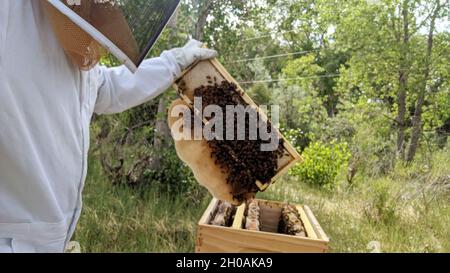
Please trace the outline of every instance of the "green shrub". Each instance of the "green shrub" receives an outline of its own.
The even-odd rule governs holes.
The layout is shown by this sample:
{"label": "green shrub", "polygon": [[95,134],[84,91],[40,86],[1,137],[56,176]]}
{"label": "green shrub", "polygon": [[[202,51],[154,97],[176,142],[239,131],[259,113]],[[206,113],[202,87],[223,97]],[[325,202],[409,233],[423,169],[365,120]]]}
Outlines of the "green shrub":
{"label": "green shrub", "polygon": [[[151,188],[173,195],[182,194],[193,199],[197,199],[205,193],[195,180],[190,169],[177,156],[172,138],[171,139],[169,128],[164,128],[160,133],[160,137],[156,133],[157,120],[166,121],[165,113],[158,113],[158,99],[150,102],[120,114],[112,116],[96,116],[92,125],[92,144],[91,157],[99,162],[107,181],[113,185],[122,186],[128,186],[144,192]],[[173,100],[174,93],[167,93],[166,102]],[[155,145],[157,136],[160,141]]]}
{"label": "green shrub", "polygon": [[186,194],[192,197],[199,197],[203,192],[194,177],[190,168],[179,159],[176,153],[174,146],[171,144],[166,148],[158,152],[161,161],[158,168],[150,168],[148,167],[144,169],[141,175],[141,184],[144,186],[156,186],[164,192],[174,194]]}
{"label": "green shrub", "polygon": [[336,183],[336,178],[342,166],[346,164],[350,156],[347,145],[346,143],[334,143],[326,144],[319,142],[313,142],[304,150],[303,155],[304,162],[299,164],[290,171],[292,175],[300,177],[301,181],[324,188],[331,189],[335,187]]}

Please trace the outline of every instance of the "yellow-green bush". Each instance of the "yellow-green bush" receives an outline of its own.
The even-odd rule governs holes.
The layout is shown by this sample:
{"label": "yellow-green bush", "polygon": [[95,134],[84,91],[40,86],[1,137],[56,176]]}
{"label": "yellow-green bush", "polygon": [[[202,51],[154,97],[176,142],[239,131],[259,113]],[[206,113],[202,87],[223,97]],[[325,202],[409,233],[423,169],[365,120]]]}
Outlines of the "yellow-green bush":
{"label": "yellow-green bush", "polygon": [[291,174],[299,177],[301,181],[324,188],[333,189],[336,183],[336,178],[342,166],[347,164],[350,154],[348,150],[348,145],[345,143],[334,143],[326,144],[319,142],[313,142],[305,149],[302,156],[303,156],[304,161],[291,170]]}

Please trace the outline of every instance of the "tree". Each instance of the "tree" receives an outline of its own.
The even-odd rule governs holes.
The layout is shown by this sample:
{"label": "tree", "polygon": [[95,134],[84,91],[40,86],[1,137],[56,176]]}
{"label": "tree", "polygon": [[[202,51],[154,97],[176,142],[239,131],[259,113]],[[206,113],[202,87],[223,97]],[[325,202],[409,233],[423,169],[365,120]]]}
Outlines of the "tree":
{"label": "tree", "polygon": [[[444,3],[424,1],[401,0],[403,1],[388,0],[371,3],[355,0],[347,3],[355,8],[346,9],[336,21],[336,42],[338,47],[348,52],[351,57],[347,64],[341,68],[341,75],[339,79],[340,91],[346,96],[358,99],[363,98],[385,104],[391,108],[393,116],[386,117],[388,121],[392,122],[397,132],[397,153],[400,158],[411,161],[419,144],[423,109],[425,105],[432,105],[438,96],[424,96],[428,93],[438,94],[443,91],[443,87],[448,86],[448,78],[437,76],[430,78],[431,68],[438,63],[445,54],[445,50],[438,53],[433,49],[433,36],[435,36],[435,21],[441,18],[445,18],[445,11],[441,8],[437,12],[436,7],[448,5],[448,0]],[[426,25],[430,26],[428,37],[422,34]],[[439,122],[425,125],[432,131]],[[352,90],[355,94],[349,94],[347,90]],[[427,116],[434,115],[428,111]],[[445,43],[448,48],[448,38]],[[353,27],[358,24],[358,28]]]}
{"label": "tree", "polygon": [[197,21],[195,25],[195,29],[193,34],[193,38],[201,41],[204,37],[205,28],[207,23],[208,16],[209,16],[213,8],[213,5],[217,4],[217,0],[204,0],[202,1],[198,0],[194,0],[193,3],[194,6],[197,10]]}
{"label": "tree", "polygon": [[445,0],[442,4],[439,0],[434,2],[436,2],[430,17],[430,22],[428,35],[428,39],[425,58],[423,71],[424,75],[421,84],[419,88],[419,93],[412,122],[412,127],[411,139],[407,156],[407,161],[412,162],[416,154],[418,144],[422,130],[422,120],[423,106],[425,101],[425,97],[427,93],[427,89],[432,89],[441,84],[441,82],[437,82],[434,87],[429,86],[430,74],[431,67],[432,63],[432,58],[433,46],[436,23],[436,21],[441,11],[444,7],[448,7],[449,1]]}
{"label": "tree", "polygon": [[[401,7],[402,21],[403,30],[401,33],[396,31],[394,27],[394,31],[397,43],[399,43],[400,47],[399,72],[398,70],[399,78],[399,84],[397,96],[397,116],[396,120],[398,129],[397,136],[397,152],[401,158],[404,158],[405,135],[406,121],[406,101],[408,85],[409,69],[410,66],[409,61],[410,33],[409,19],[410,13],[409,0],[403,0]],[[395,24],[395,19],[393,19],[393,24]]]}

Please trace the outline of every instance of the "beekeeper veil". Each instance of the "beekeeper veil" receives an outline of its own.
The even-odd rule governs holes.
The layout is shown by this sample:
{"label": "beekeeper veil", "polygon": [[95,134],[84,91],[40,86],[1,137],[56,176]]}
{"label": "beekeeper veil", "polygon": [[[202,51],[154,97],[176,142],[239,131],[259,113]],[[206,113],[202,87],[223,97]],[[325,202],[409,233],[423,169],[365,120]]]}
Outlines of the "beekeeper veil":
{"label": "beekeeper veil", "polygon": [[41,0],[58,39],[67,54],[81,69],[86,70],[91,68],[97,64],[104,53],[109,52],[134,72],[147,55],[178,7],[180,0]]}

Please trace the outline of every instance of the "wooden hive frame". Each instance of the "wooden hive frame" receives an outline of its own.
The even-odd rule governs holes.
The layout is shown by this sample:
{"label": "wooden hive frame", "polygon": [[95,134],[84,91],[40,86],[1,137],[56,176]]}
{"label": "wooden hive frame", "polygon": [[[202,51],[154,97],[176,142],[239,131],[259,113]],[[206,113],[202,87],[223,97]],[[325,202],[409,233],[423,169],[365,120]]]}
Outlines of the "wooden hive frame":
{"label": "wooden hive frame", "polygon": [[[183,72],[182,76],[174,83],[174,87],[180,96],[193,110],[194,90],[203,85],[205,86],[209,85],[207,77],[215,78],[219,82],[225,81],[233,83],[237,86],[238,92],[246,103],[254,107],[257,111],[263,120],[270,120],[261,109],[247,94],[239,84],[222,65],[217,59],[212,59],[208,60],[202,61],[196,63]],[[258,187],[262,191],[264,191],[279,178],[285,174],[291,167],[302,160],[301,156],[297,151],[280,132],[278,128],[274,127],[283,143],[283,147],[285,151],[285,155],[279,159],[278,164],[279,168],[276,175],[271,179],[270,183],[263,184],[259,181],[255,181]]]}
{"label": "wooden hive frame", "polygon": [[261,217],[262,231],[254,231],[243,229],[244,214],[246,205],[244,204],[237,208],[233,223],[231,227],[224,227],[214,226],[209,224],[219,203],[219,200],[213,199],[200,220],[198,226],[196,248],[196,253],[267,253],[271,252],[290,253],[322,253],[328,251],[329,239],[308,206],[296,206],[307,233],[307,237],[294,236],[276,233],[275,229],[278,224],[281,208],[286,203],[264,200],[258,200],[261,210]]}

